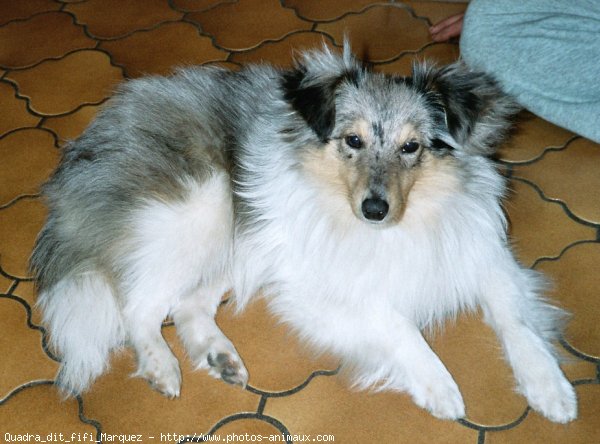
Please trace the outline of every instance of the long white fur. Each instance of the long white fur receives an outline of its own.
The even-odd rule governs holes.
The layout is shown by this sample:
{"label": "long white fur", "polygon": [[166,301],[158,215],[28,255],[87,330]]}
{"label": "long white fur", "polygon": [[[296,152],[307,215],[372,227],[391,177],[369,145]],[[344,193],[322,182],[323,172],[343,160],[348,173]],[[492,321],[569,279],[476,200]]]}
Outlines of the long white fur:
{"label": "long white fur", "polygon": [[[270,283],[270,305],[276,315],[292,326],[303,340],[317,348],[339,354],[353,371],[355,385],[360,388],[372,387],[410,392],[416,403],[442,418],[464,417],[464,403],[453,379],[422,338],[419,330],[432,327],[462,310],[482,306],[487,319],[499,334],[508,358],[516,373],[519,390],[527,396],[533,406],[556,422],[566,422],[577,416],[575,395],[552,356],[548,327],[560,316],[559,312],[538,298],[543,284],[539,275],[521,267],[510,253],[505,234],[506,226],[500,202],[504,189],[504,181],[488,159],[471,159],[462,166],[470,169],[469,180],[463,180],[459,172],[440,178],[440,183],[414,184],[402,224],[379,231],[356,219],[345,201],[337,202],[284,162],[279,162],[279,173],[268,178],[268,186],[257,186],[243,196],[268,212],[260,228],[237,236],[234,250],[238,263],[251,265],[235,270],[234,295],[242,308],[258,289]],[[546,388],[549,378],[555,382]]]}
{"label": "long white fur", "polygon": [[57,379],[59,386],[67,387],[77,394],[88,388],[92,381],[106,370],[109,364],[108,357],[110,352],[123,344],[125,331],[111,284],[101,273],[91,271],[79,275],[66,277],[48,291],[38,295],[38,305],[43,314],[43,322],[51,332],[49,344],[53,349],[61,351],[63,364]]}

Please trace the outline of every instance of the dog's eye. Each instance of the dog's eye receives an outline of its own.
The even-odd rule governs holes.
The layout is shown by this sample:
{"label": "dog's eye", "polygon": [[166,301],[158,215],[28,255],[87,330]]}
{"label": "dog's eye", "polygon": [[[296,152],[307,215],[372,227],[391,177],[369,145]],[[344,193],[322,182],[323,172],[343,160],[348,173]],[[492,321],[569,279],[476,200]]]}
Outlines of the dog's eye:
{"label": "dog's eye", "polygon": [[401,149],[403,153],[407,153],[408,154],[416,152],[419,148],[420,146],[418,142],[413,141],[409,141],[404,144]]}
{"label": "dog's eye", "polygon": [[359,136],[353,134],[345,137],[345,141],[348,146],[355,149],[361,149],[363,145],[362,141]]}

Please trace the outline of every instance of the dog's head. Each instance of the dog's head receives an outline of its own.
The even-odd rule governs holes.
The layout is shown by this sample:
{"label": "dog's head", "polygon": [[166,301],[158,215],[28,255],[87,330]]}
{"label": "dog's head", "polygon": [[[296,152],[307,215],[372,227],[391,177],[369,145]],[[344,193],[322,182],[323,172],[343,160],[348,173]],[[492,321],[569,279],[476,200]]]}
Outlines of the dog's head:
{"label": "dog's head", "polygon": [[373,72],[358,62],[346,47],[343,57],[324,50],[304,53],[295,69],[284,74],[282,84],[285,98],[299,117],[311,130],[312,140],[304,151],[302,163],[305,169],[323,185],[325,192],[344,197],[358,219],[384,227],[399,222],[406,208],[410,192],[416,182],[438,174],[437,183],[443,186],[443,178],[456,156],[490,156],[509,128],[509,118],[517,109],[512,100],[505,96],[489,76],[471,71],[459,63],[440,68],[415,64],[411,77],[392,76]]}

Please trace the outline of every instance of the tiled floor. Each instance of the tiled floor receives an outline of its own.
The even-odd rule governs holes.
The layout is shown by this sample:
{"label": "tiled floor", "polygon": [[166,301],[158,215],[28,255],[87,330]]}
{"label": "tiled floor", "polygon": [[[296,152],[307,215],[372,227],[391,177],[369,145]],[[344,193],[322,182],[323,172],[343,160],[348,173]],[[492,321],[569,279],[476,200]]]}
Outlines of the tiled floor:
{"label": "tiled floor", "polygon": [[[167,433],[182,435],[211,433],[224,439],[234,433],[262,435],[306,435],[331,435],[339,443],[600,443],[600,183],[600,146],[528,114],[523,114],[515,137],[501,149],[501,161],[511,178],[512,193],[506,205],[518,254],[524,263],[550,274],[556,284],[552,295],[574,314],[562,346],[569,360],[563,367],[579,394],[580,419],[568,425],[555,425],[527,408],[524,398],[514,393],[512,374],[502,359],[496,338],[478,317],[463,318],[430,342],[458,381],[466,400],[468,419],[460,422],[439,421],[419,409],[405,395],[353,393],[336,373],[337,361],[328,357],[315,358],[270,317],[258,302],[238,319],[225,307],[219,314],[220,325],[238,347],[252,376],[247,390],[230,387],[184,365],[184,384],[181,399],[170,401],[151,391],[142,380],[128,378],[134,367],[130,352],[114,358],[112,371],[100,379],[90,392],[74,400],[60,401],[52,384],[57,365],[55,357],[45,348],[45,335],[34,307],[35,295],[26,270],[27,259],[46,212],[37,191],[57,162],[63,140],[78,136],[119,81],[147,73],[168,73],[174,65],[217,63],[236,69],[237,64],[265,60],[289,66],[293,50],[319,45],[339,46],[346,29],[356,51],[384,71],[407,73],[413,58],[431,57],[445,63],[459,56],[456,44],[431,44],[427,30],[428,24],[465,8],[463,4],[413,1],[375,4],[368,0],[127,0],[1,0],[0,11],[0,442],[27,434],[54,435],[81,442],[102,438],[107,443],[117,434],[141,434],[144,442],[165,442]],[[179,358],[184,357],[171,326],[163,329]]]}

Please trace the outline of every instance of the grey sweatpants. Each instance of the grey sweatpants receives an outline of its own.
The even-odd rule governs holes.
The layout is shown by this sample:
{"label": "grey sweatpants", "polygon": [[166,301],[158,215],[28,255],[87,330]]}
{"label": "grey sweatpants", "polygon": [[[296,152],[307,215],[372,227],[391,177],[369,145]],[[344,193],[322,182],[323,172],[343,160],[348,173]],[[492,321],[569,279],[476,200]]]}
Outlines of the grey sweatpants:
{"label": "grey sweatpants", "polygon": [[462,56],[466,63],[474,68],[483,70],[491,74],[526,108],[545,119],[600,143],[600,0],[472,0],[466,12],[460,44]]}

